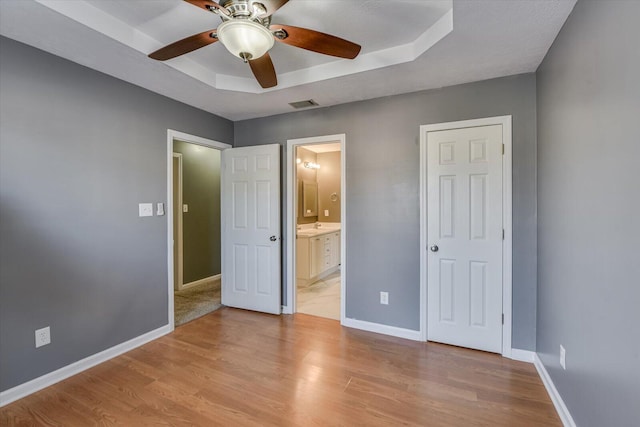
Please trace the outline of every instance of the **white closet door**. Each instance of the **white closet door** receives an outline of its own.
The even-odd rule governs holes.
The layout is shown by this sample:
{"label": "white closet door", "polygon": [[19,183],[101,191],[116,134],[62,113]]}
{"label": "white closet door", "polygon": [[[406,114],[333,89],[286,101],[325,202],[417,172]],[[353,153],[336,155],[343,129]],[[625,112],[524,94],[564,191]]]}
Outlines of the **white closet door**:
{"label": "white closet door", "polygon": [[502,244],[503,234],[502,165],[502,125],[494,125],[441,131],[427,132],[428,236],[429,249],[428,254],[428,340],[499,353],[502,349]]}

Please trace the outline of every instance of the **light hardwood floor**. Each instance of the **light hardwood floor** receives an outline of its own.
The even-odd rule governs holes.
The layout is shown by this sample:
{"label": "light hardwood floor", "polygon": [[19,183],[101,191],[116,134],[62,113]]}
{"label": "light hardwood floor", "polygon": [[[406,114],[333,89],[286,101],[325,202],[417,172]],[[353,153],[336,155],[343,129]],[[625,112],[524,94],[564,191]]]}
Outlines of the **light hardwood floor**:
{"label": "light hardwood floor", "polygon": [[275,316],[224,308],[178,328],[173,333],[0,409],[0,426],[86,426],[95,425],[142,426],[146,425],[249,426],[550,426],[562,424],[532,364],[509,360],[497,355],[433,343],[419,343],[341,327],[337,321],[300,314],[289,316]]}

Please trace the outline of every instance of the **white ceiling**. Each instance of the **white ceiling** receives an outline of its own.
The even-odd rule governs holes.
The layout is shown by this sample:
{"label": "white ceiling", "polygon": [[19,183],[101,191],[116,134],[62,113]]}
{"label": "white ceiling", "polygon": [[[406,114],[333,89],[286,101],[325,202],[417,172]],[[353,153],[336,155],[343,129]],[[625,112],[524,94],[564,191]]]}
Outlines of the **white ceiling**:
{"label": "white ceiling", "polygon": [[342,60],[277,43],[271,54],[278,72],[279,86],[265,92],[255,82],[247,66],[233,57],[218,43],[164,63],[147,58],[147,54],[176,40],[216,27],[220,21],[218,17],[179,0],[0,0],[0,34],[36,47],[212,113],[234,120],[239,120],[294,111],[288,102],[312,99],[325,106],[535,71],[572,9],[576,0],[303,0],[291,0],[273,15],[273,22],[310,28],[342,37],[363,45],[361,55],[354,61]]}

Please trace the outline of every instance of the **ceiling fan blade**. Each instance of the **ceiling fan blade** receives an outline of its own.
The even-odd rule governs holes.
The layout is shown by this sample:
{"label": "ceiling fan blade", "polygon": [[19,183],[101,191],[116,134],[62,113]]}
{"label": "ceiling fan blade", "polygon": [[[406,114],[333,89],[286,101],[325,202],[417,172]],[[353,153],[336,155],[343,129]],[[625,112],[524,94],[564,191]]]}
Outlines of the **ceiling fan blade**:
{"label": "ceiling fan blade", "polygon": [[264,55],[257,59],[248,61],[252,71],[256,79],[262,88],[270,88],[277,85],[277,79],[275,69],[272,61],[268,52],[264,54]]}
{"label": "ceiling fan blade", "polygon": [[354,59],[360,52],[362,46],[334,36],[304,28],[278,24],[272,24],[269,29],[273,31],[284,30],[286,37],[281,39],[276,32],[275,39],[279,42],[320,53],[333,56],[350,59]]}
{"label": "ceiling fan blade", "polygon": [[261,3],[265,6],[266,10],[266,14],[263,16],[270,16],[280,8],[286,4],[289,0],[258,0],[257,2]]}
{"label": "ceiling fan blade", "polygon": [[216,30],[212,29],[186,38],[173,43],[158,50],[148,55],[150,58],[162,61],[168,60],[184,54],[193,51],[210,44],[214,43],[219,40],[211,36],[216,34]]}
{"label": "ceiling fan blade", "polygon": [[218,10],[226,15],[228,15],[228,11],[217,3],[217,2],[210,0],[183,0],[197,7],[199,7],[208,11],[212,11],[212,9],[218,9]]}

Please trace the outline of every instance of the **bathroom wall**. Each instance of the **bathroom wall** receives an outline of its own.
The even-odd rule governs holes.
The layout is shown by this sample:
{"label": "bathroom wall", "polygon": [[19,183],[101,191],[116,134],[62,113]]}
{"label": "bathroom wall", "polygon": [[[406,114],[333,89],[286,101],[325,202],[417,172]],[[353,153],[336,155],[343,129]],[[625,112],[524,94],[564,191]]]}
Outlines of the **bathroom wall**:
{"label": "bathroom wall", "polygon": [[[322,167],[317,171],[318,191],[318,200],[319,206],[318,217],[320,222],[341,222],[341,151],[334,151],[336,152],[317,153],[317,162]],[[331,201],[330,195],[334,193],[338,196],[336,201]],[[325,215],[325,210],[328,210],[329,215]]]}
{"label": "bathroom wall", "polygon": [[182,214],[183,220],[183,283],[186,284],[221,273],[220,186],[220,165],[221,151],[180,141],[174,141],[174,152],[182,153],[183,171],[183,204],[188,205],[188,212]]}
{"label": "bathroom wall", "polygon": [[310,162],[317,163],[317,155],[316,153],[298,146],[296,153],[296,158],[302,160],[297,165],[297,198],[298,202],[297,213],[297,224],[306,224],[318,222],[318,216],[306,217],[303,216],[303,206],[302,202],[303,198],[302,191],[302,185],[303,181],[317,182],[317,170],[304,167],[304,162]]}

